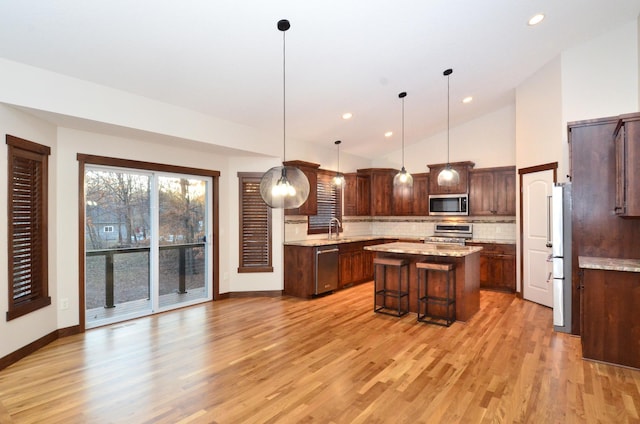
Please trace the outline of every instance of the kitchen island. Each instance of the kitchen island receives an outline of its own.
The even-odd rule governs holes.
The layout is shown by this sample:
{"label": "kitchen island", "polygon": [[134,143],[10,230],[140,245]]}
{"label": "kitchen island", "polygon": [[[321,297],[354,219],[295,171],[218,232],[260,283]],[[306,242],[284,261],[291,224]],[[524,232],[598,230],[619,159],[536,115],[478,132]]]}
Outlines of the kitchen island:
{"label": "kitchen island", "polygon": [[[456,292],[455,290],[456,319],[460,321],[467,321],[480,309],[480,252],[483,247],[447,244],[394,242],[363,247],[367,250],[374,251],[378,257],[385,257],[405,259],[409,262],[409,310],[417,313],[417,287],[418,275],[416,267],[416,263],[423,261],[455,264]],[[391,269],[387,271],[387,279],[390,283],[398,281],[397,272]],[[443,277],[430,273],[430,284],[441,285],[438,279]]]}

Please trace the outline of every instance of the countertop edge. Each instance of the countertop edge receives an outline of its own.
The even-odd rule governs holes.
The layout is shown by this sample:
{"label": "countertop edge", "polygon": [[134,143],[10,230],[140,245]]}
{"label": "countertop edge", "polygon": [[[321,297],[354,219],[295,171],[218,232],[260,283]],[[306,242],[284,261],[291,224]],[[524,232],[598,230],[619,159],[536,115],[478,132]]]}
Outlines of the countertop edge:
{"label": "countertop edge", "polygon": [[640,259],[626,259],[618,258],[598,257],[578,256],[579,268],[588,269],[601,270],[616,271],[640,273]]}

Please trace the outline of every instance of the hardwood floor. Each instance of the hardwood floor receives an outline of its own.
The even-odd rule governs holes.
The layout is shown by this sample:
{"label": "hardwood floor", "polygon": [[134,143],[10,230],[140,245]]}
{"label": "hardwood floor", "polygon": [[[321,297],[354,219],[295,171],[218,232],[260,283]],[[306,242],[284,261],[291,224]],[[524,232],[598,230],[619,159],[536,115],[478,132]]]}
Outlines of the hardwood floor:
{"label": "hardwood floor", "polygon": [[481,292],[481,311],[467,323],[456,322],[448,328],[417,323],[415,313],[399,318],[374,314],[371,282],[311,301],[282,297],[233,298],[101,328],[61,339],[0,372],[0,423],[472,423],[613,423],[640,422],[640,371],[581,360],[580,338],[553,332],[551,310],[498,292]]}

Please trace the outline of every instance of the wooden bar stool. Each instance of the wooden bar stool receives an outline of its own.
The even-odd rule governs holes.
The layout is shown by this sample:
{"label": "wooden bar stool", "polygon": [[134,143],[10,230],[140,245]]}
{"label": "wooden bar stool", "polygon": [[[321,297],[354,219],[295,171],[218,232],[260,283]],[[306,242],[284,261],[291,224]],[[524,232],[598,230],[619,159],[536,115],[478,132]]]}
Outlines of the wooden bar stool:
{"label": "wooden bar stool", "polygon": [[[456,320],[455,307],[456,279],[455,281],[455,264],[443,263],[419,262],[416,265],[418,276],[418,286],[417,295],[418,299],[417,310],[417,321],[422,322],[430,323],[449,327]],[[429,272],[446,272],[446,287],[431,287],[432,293],[443,294],[438,296],[429,294]],[[445,310],[444,314],[430,312],[429,305],[437,306],[440,311]]]}
{"label": "wooden bar stool", "polygon": [[[374,312],[401,317],[409,312],[409,273],[408,260],[404,259],[377,257],[373,259],[374,271]],[[398,276],[397,287],[387,287],[387,280],[386,276],[388,267],[393,267],[397,268]],[[394,300],[395,305],[388,305],[388,300]],[[379,271],[379,267],[383,268]]]}

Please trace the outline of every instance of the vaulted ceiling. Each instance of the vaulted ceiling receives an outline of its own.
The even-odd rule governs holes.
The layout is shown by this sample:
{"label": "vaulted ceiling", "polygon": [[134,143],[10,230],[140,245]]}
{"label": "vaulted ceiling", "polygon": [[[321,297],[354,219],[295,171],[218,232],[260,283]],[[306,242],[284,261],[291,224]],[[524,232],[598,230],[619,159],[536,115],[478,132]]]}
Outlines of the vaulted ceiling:
{"label": "vaulted ceiling", "polygon": [[[535,71],[564,50],[639,17],[639,0],[339,0],[182,0],[178,1],[76,0],[4,0],[0,2],[0,57],[68,75],[183,107],[273,133],[283,132],[283,33],[276,29],[277,21],[284,18],[292,23],[286,35],[286,95],[287,139],[324,144],[329,148],[337,138],[343,140],[342,151],[371,158],[397,150],[400,144],[401,106],[398,93],[405,90],[405,144],[411,144],[443,130],[446,125],[447,83],[442,71],[451,67],[451,107],[452,126],[514,103],[514,89]],[[536,13],[546,14],[543,23],[528,27],[527,20]],[[340,118],[346,111],[354,114],[350,121]],[[470,104],[460,102],[465,96],[474,96]],[[394,137],[384,138],[385,131],[394,131]]]}

